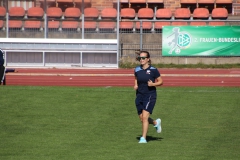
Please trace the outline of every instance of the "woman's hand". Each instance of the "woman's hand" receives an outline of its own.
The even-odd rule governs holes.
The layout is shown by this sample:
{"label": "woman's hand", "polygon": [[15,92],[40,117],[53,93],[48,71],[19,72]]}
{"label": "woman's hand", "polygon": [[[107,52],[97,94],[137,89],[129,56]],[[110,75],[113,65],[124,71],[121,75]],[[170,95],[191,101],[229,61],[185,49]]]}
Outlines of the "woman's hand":
{"label": "woman's hand", "polygon": [[134,90],[137,90],[138,89],[138,85],[134,85]]}
{"label": "woman's hand", "polygon": [[149,87],[154,86],[154,84],[149,78],[148,85]]}

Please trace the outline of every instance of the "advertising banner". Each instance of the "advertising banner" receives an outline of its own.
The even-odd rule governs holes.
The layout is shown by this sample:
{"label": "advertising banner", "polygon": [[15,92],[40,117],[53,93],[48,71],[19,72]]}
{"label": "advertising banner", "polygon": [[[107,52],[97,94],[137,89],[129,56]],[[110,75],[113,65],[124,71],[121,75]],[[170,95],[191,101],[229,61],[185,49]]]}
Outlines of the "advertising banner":
{"label": "advertising banner", "polygon": [[162,33],[162,56],[240,56],[240,26],[164,26]]}

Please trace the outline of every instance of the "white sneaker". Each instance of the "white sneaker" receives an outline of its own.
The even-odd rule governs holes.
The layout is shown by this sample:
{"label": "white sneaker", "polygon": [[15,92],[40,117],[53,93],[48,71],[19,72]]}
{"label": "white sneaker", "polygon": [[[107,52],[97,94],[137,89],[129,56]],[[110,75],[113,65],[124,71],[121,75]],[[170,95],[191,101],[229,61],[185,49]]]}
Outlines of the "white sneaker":
{"label": "white sneaker", "polygon": [[157,119],[156,120],[157,124],[153,127],[155,127],[157,131],[157,133],[161,133],[162,130],[161,125],[161,119],[159,118]]}
{"label": "white sneaker", "polygon": [[139,143],[147,143],[146,139],[143,137],[141,137]]}

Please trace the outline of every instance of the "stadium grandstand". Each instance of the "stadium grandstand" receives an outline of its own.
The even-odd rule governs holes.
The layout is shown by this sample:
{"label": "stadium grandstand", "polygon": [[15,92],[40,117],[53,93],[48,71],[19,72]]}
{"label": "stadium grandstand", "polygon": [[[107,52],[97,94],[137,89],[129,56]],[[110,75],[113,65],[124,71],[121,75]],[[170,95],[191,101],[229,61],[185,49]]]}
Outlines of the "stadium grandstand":
{"label": "stadium grandstand", "polygon": [[[131,62],[135,60],[135,53],[140,50],[146,50],[150,51],[153,58],[153,63],[195,64],[198,63],[213,64],[236,63],[240,62],[240,54],[239,49],[235,47],[240,45],[240,29],[240,0],[0,0],[0,46],[5,52],[6,66],[48,67],[118,67],[122,59]],[[168,38],[169,29],[174,33],[180,35],[180,30],[187,30],[180,36],[189,36],[188,32],[197,31],[201,34],[209,35],[214,30],[218,31],[212,37],[192,38],[191,42],[195,40],[199,45],[194,47],[199,49],[200,51],[192,50],[184,54],[183,49],[189,48],[190,44],[183,46],[172,46],[172,48],[164,48],[165,44],[170,46],[172,42],[162,42]],[[214,51],[214,42],[222,44],[225,42],[233,42],[236,43]],[[200,42],[211,42],[213,45],[206,51],[202,51]],[[233,35],[232,37],[224,36],[218,37],[219,30],[224,35]],[[174,43],[177,44],[180,38]]]}

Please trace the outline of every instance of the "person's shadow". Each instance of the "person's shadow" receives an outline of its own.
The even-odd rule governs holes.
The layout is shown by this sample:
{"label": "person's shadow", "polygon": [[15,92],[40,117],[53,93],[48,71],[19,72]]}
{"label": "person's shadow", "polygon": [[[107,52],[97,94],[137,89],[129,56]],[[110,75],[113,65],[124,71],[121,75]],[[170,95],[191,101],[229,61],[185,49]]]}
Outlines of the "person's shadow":
{"label": "person's shadow", "polygon": [[[165,138],[159,137],[147,136],[146,139],[148,142],[151,141],[160,141]],[[141,135],[140,135],[135,138],[139,141],[141,137]]]}

